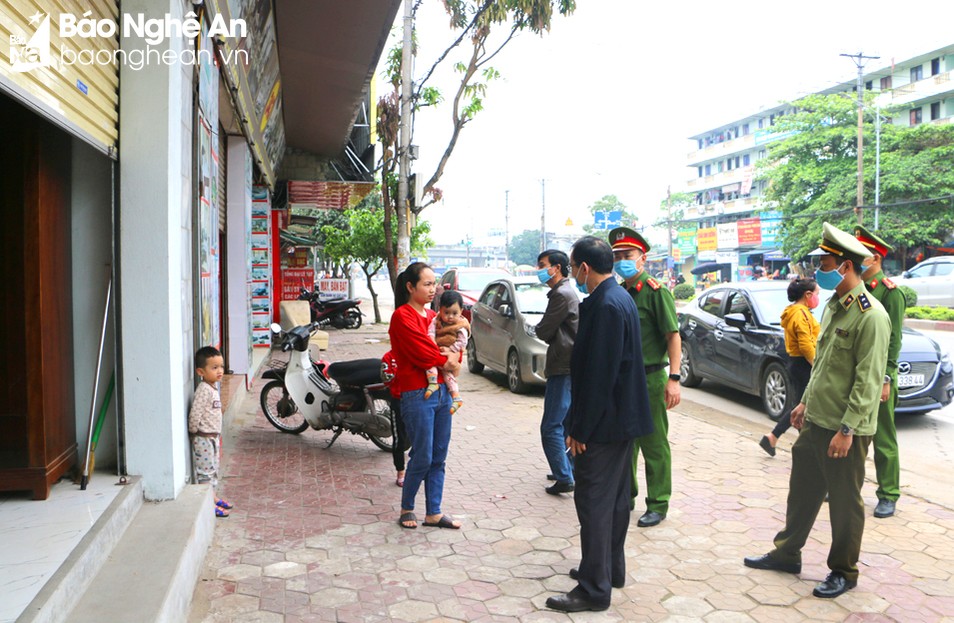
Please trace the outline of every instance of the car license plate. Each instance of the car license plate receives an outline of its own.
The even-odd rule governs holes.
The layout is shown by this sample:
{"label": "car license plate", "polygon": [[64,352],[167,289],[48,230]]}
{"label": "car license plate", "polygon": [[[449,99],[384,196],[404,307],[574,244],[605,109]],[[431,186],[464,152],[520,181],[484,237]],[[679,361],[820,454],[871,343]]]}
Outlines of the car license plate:
{"label": "car license plate", "polygon": [[921,374],[910,374],[906,375],[898,375],[898,387],[901,388],[911,387],[924,385],[925,379],[925,375]]}

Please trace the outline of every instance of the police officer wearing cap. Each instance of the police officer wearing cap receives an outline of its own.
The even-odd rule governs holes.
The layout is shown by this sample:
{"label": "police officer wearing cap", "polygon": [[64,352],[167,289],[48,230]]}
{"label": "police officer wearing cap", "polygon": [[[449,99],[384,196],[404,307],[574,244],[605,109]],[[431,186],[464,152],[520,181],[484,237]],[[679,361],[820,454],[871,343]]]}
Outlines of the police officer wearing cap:
{"label": "police officer wearing cap", "polygon": [[632,297],[639,312],[643,354],[654,433],[635,439],[632,463],[632,490],[633,506],[638,493],[638,458],[641,450],[644,458],[647,488],[646,501],[647,509],[637,522],[638,527],[650,527],[659,524],[667,515],[672,488],[671,467],[671,451],[668,439],[668,419],[667,410],[679,404],[680,398],[679,371],[681,359],[681,342],[673,295],[669,290],[649,275],[644,269],[646,256],[650,246],[643,236],[631,228],[619,227],[610,231],[609,239],[614,255],[614,270],[624,280],[623,285]]}
{"label": "police officer wearing cap", "polygon": [[831,573],[812,590],[816,597],[833,598],[856,586],[865,515],[861,489],[864,480],[866,454],[876,427],[892,323],[881,303],[868,293],[861,278],[863,261],[872,254],[853,236],[825,222],[820,269],[815,273],[818,286],[835,292],[825,307],[811,377],[800,402],[791,413],[792,425],[801,431],[792,449],[792,461],[785,527],[775,537],[773,550],[766,555],[744,558],[747,567],[799,574],[801,570],[801,553],[827,492],[832,533],[832,540],[827,561]]}
{"label": "police officer wearing cap", "polygon": [[895,512],[896,502],[900,495],[900,467],[897,434],[895,423],[895,410],[898,399],[898,363],[902,339],[901,334],[906,305],[903,293],[884,274],[882,267],[883,259],[894,249],[880,237],[860,225],[855,227],[855,236],[872,254],[872,258],[864,262],[865,268],[862,278],[868,290],[886,309],[892,324],[892,329],[888,347],[886,368],[884,373],[877,427],[873,442],[874,450],[874,459],[878,484],[877,494],[878,502],[874,511],[875,518],[891,517]]}

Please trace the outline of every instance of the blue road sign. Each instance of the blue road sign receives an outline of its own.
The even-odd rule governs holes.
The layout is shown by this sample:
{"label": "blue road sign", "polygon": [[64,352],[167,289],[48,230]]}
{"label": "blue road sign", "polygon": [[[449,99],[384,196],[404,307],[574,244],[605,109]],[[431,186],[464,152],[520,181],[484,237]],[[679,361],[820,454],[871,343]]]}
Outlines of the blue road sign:
{"label": "blue road sign", "polygon": [[596,211],[594,214],[594,229],[601,230],[607,230],[621,226],[622,212],[617,210],[615,211]]}

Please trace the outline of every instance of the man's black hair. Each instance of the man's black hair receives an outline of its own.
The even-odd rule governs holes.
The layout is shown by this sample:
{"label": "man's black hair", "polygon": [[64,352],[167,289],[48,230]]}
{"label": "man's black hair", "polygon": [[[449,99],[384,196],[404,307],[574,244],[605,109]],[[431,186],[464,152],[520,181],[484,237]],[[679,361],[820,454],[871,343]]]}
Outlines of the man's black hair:
{"label": "man's black hair", "polygon": [[596,272],[603,275],[610,274],[613,270],[614,259],[612,249],[606,241],[593,236],[584,236],[575,243],[571,251],[571,258],[577,266],[584,263]]}
{"label": "man's black hair", "polygon": [[566,254],[562,251],[554,249],[549,249],[540,253],[537,258],[537,263],[544,259],[545,257],[551,266],[559,266],[561,275],[566,278],[569,273],[569,259]]}
{"label": "man's black hair", "polygon": [[450,307],[456,304],[463,310],[464,304],[462,295],[458,291],[452,290],[444,290],[441,295],[439,303],[440,307]]}
{"label": "man's black hair", "polygon": [[205,368],[206,365],[209,359],[213,357],[221,357],[222,353],[217,348],[210,346],[205,346],[198,350],[195,355],[195,365],[197,369]]}

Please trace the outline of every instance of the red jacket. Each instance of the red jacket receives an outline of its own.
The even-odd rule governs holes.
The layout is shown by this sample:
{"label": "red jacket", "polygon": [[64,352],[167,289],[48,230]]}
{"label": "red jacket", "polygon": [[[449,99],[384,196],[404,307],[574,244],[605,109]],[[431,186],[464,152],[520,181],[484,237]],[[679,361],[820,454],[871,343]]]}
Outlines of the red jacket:
{"label": "red jacket", "polygon": [[[392,385],[399,392],[404,392],[427,388],[426,370],[431,367],[442,367],[448,358],[441,354],[437,344],[429,337],[428,328],[436,312],[427,308],[423,317],[409,304],[405,304],[396,309],[391,317],[389,331],[392,352],[397,362],[397,374]],[[443,382],[443,374],[439,369],[439,381]]]}

